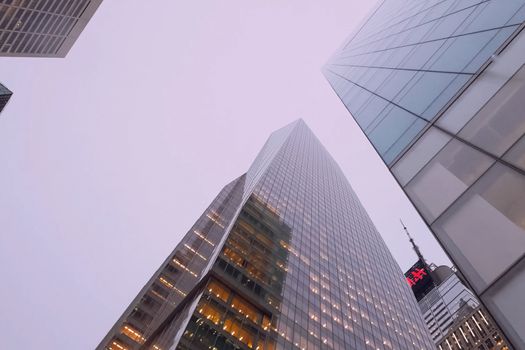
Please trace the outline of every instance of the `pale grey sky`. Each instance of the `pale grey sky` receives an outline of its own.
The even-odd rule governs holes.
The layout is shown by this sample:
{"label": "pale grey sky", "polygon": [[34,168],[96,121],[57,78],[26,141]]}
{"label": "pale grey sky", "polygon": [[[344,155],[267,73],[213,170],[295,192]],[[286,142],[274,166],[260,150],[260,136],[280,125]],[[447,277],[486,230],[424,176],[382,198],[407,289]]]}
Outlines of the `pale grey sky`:
{"label": "pale grey sky", "polygon": [[0,80],[15,93],[0,118],[0,271],[3,278],[0,288],[0,337],[4,349],[93,349],[155,270],[225,183],[245,172],[270,133],[301,116],[341,166],[404,271],[416,260],[398,221],[403,218],[430,262],[448,262],[421,220],[319,71],[322,65],[367,13],[374,2],[289,0],[171,1],[105,0],[66,59],[0,59]]}

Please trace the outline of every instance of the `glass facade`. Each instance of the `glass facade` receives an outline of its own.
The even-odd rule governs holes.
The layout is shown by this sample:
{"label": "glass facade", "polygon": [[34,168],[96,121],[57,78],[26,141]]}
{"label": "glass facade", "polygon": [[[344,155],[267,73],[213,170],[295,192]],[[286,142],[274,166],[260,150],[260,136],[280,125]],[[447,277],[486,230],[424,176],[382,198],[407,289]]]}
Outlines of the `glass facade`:
{"label": "glass facade", "polygon": [[[434,280],[436,285],[427,295],[418,302],[434,342],[437,344],[442,342],[456,322],[458,318],[465,309],[470,310],[479,306],[479,302],[472,292],[464,285],[453,271],[448,266],[441,266],[437,268],[441,274],[446,274],[443,280],[436,278]],[[445,269],[445,273],[441,272]]]}
{"label": "glass facade", "polygon": [[324,75],[412,201],[439,241],[516,349],[525,347],[525,305],[522,301],[525,285],[522,270],[525,260],[525,119],[523,112],[525,105],[525,37],[523,33],[525,14],[525,0],[496,1],[444,0],[436,1],[386,0],[380,2],[375,10],[354,35],[349,38],[324,67]]}
{"label": "glass facade", "polygon": [[0,3],[0,56],[30,56],[53,57],[64,57],[102,1],[101,0],[3,0]]}
{"label": "glass facade", "polygon": [[8,102],[11,97],[12,93],[9,89],[7,89],[4,85],[0,84],[0,112],[2,112],[2,111]]}
{"label": "glass facade", "polygon": [[484,350],[508,350],[509,348],[501,336],[497,328],[486,313],[481,307],[477,307],[469,312],[460,316],[455,322],[445,338],[438,344],[438,350],[461,350],[465,349]]}
{"label": "glass facade", "polygon": [[[225,188],[175,250],[135,299],[97,349],[139,349],[365,349],[429,349],[434,346],[416,302],[400,270],[339,167],[303,122],[299,120],[275,132],[269,139],[246,174]],[[187,269],[174,277],[164,272],[175,256],[180,256],[180,249],[188,253],[187,260],[178,260]],[[160,285],[165,292],[162,299],[152,292],[153,285]],[[145,298],[156,299],[156,309],[150,308]],[[158,282],[161,276],[169,279],[170,287]],[[188,238],[195,241],[190,251],[185,249]],[[134,315],[139,312],[144,315],[138,321]],[[191,282],[182,286],[185,277]],[[144,324],[141,320],[149,320],[149,327]],[[132,327],[135,333],[130,333],[126,327]],[[212,210],[217,215],[206,215]]]}
{"label": "glass facade", "polygon": [[411,0],[386,0],[381,3],[370,18],[343,46],[324,68],[325,75],[337,93],[387,164],[391,164],[408,145],[435,119],[438,114],[463,87],[476,76],[481,68],[496,54],[498,49],[519,29],[525,18],[525,0],[490,1],[448,0],[419,1]]}

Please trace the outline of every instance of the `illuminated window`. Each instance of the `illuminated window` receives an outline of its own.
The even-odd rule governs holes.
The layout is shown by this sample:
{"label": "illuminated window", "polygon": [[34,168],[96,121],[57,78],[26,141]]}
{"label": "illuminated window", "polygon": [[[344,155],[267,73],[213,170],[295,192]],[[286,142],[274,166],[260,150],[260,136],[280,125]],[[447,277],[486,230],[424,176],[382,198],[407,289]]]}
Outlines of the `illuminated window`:
{"label": "illuminated window", "polygon": [[219,214],[214,211],[213,210],[210,214],[206,214],[207,217],[215,223],[222,228],[224,228],[224,226],[221,222],[221,218],[220,218]]}
{"label": "illuminated window", "polygon": [[165,286],[174,290],[178,293],[184,297],[186,296],[186,293],[185,293],[181,290],[179,288],[175,287],[174,282],[170,282],[165,276],[160,276],[159,279],[160,282]]}
{"label": "illuminated window", "polygon": [[202,305],[199,309],[199,313],[201,314],[207,319],[211,321],[215,324],[217,324],[220,322],[221,314],[220,310],[218,309],[214,306],[209,304],[204,304],[206,305]]}
{"label": "illuminated window", "polygon": [[215,296],[225,302],[227,302],[229,298],[230,294],[230,290],[228,288],[217,282],[212,280],[209,284],[208,287],[208,291]]}
{"label": "illuminated window", "polygon": [[144,343],[145,339],[142,335],[142,333],[137,330],[129,325],[126,324],[122,327],[121,332],[131,339],[141,344]]}
{"label": "illuminated window", "polygon": [[184,244],[184,246],[194,254],[196,255],[205,261],[207,260],[207,259],[193,248],[189,245],[188,244]]}
{"label": "illuminated window", "polygon": [[254,335],[246,329],[241,327],[240,323],[230,318],[225,321],[223,329],[230,333],[233,336],[243,343],[247,345],[249,348],[253,348]]}
{"label": "illuminated window", "polygon": [[236,296],[232,299],[231,307],[234,309],[240,313],[240,314],[249,319],[255,323],[258,323],[260,319],[260,315],[258,311],[248,303]]}
{"label": "illuminated window", "polygon": [[183,264],[178,260],[180,258],[176,257],[171,261],[174,263],[178,266],[180,267],[191,274],[192,276],[197,277],[197,275],[196,273],[192,271]]}
{"label": "illuminated window", "polygon": [[269,330],[271,327],[271,321],[269,317],[265,315],[263,317],[262,325],[264,330]]}
{"label": "illuminated window", "polygon": [[227,247],[225,247],[223,253],[229,260],[240,266],[242,266],[244,259],[234,251],[231,249]]}
{"label": "illuminated window", "polygon": [[194,233],[199,237],[205,242],[212,246],[212,247],[216,245],[215,244],[206,238],[202,233],[197,231],[198,230],[194,230]]}
{"label": "illuminated window", "polygon": [[115,340],[111,342],[108,347],[109,350],[129,350],[129,348],[121,343]]}

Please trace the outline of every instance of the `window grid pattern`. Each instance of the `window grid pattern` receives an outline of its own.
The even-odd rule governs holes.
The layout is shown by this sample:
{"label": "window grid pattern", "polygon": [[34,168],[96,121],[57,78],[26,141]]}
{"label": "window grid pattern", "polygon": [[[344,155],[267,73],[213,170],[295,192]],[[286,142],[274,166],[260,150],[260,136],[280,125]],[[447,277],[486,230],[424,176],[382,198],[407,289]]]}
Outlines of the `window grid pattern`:
{"label": "window grid pattern", "polygon": [[383,159],[446,251],[502,330],[509,343],[516,348],[525,348],[525,305],[522,301],[525,259],[525,137],[525,83],[524,33],[525,0],[497,1],[418,1],[385,0],[355,35],[347,41],[325,67],[324,72],[332,86]]}
{"label": "window grid pattern", "polygon": [[0,3],[0,55],[13,55],[56,56],[65,40],[81,18],[87,6],[94,1],[84,0],[3,0]]}
{"label": "window grid pattern", "polygon": [[438,350],[461,350],[465,349],[486,350],[509,350],[508,346],[503,339],[494,323],[482,307],[477,307],[456,319],[453,326],[443,340],[438,345]]}
{"label": "window grid pattern", "polygon": [[468,305],[473,308],[479,306],[479,302],[471,291],[467,288],[464,285],[455,274],[451,274],[448,278],[418,302],[432,337],[436,344],[440,343],[447,334],[458,316],[460,310]]}
{"label": "window grid pattern", "polygon": [[[206,349],[210,348],[235,349],[428,349],[434,346],[416,302],[400,270],[339,167],[303,122],[299,120],[273,134],[268,141],[246,176],[244,201],[211,272],[231,292],[225,293],[204,287],[202,294],[186,302],[196,305],[183,322],[177,315],[171,324],[166,324],[144,345],[143,349]],[[258,315],[254,320],[269,319],[269,330],[254,326],[250,316],[246,319],[250,308]],[[239,310],[232,301],[237,294],[251,307],[244,308],[244,318],[239,315]],[[266,247],[265,259],[261,258],[255,245]],[[260,232],[272,233],[269,237]]]}
{"label": "window grid pattern", "polygon": [[354,36],[349,39],[327,64],[324,69],[324,74],[338,95],[388,166],[407,148],[461,89],[476,76],[478,72],[519,28],[525,19],[525,0],[511,0],[503,2],[495,0],[436,0],[423,2],[412,0],[385,0]]}
{"label": "window grid pattern", "polygon": [[[255,188],[254,193],[280,212],[284,220],[292,229],[292,234],[282,308],[277,328],[279,334],[278,349],[306,349],[315,348],[338,349],[388,349],[407,348],[424,349],[432,346],[418,308],[402,274],[339,167],[303,122],[299,121]],[[391,286],[386,291],[384,285]]]}
{"label": "window grid pattern", "polygon": [[[140,292],[101,342],[97,349],[105,349],[134,350],[139,348],[153,332],[190,292],[198,283],[202,277],[206,268],[212,263],[210,258],[218,246],[230,221],[240,205],[245,176],[241,176],[223,189],[206,210]],[[130,338],[130,333],[126,331],[126,326],[131,327],[139,335]]]}

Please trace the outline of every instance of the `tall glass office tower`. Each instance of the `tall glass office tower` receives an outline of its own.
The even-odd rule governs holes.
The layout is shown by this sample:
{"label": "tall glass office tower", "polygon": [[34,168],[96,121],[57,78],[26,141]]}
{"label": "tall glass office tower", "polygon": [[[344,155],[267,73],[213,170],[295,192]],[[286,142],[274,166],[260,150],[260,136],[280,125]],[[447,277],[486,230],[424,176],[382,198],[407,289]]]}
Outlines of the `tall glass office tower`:
{"label": "tall glass office tower", "polygon": [[404,0],[386,0],[380,2],[368,18],[332,57],[324,68],[324,73],[331,85],[427,223],[438,240],[516,348],[525,349],[525,304],[523,300],[525,289],[525,67],[524,0],[432,0],[426,1]]}
{"label": "tall glass office tower", "polygon": [[2,0],[0,4],[0,56],[23,57],[65,57],[68,52],[103,0]]}
{"label": "tall glass office tower", "polygon": [[429,349],[434,346],[415,300],[401,272],[339,167],[304,123],[299,120],[273,133],[246,174],[226,186],[149,281],[100,344],[98,349],[122,350],[127,349],[363,349]]}

